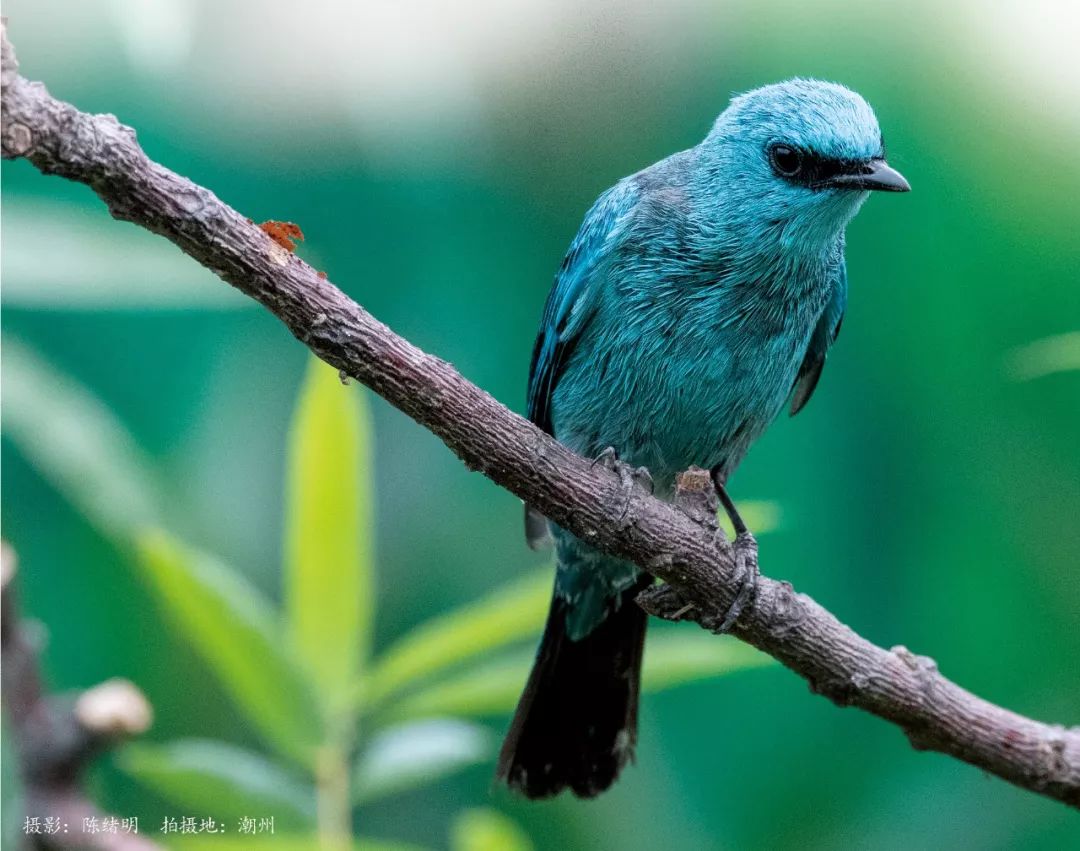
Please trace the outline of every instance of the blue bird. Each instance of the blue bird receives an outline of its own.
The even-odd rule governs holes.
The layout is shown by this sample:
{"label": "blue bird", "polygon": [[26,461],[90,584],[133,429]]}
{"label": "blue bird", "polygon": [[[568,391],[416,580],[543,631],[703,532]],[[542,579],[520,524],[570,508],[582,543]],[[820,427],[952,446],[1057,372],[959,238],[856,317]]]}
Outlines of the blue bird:
{"label": "blue bird", "polygon": [[[814,393],[829,349],[839,332],[848,294],[844,252],[845,228],[872,190],[909,191],[909,183],[886,163],[883,139],[875,114],[861,96],[838,84],[795,78],[733,98],[702,142],[618,182],[594,203],[566,254],[545,307],[530,367],[527,414],[540,428],[585,457],[612,457],[650,471],[657,496],[671,497],[677,473],[693,465],[711,470],[722,500],[731,505],[723,485],[751,446],[787,404],[794,416]],[[606,556],[552,524],[558,562],[552,605],[537,657],[500,755],[497,777],[528,798],[548,797],[568,787],[579,797],[592,797],[609,787],[633,753],[646,616],[633,600],[653,579],[633,564]],[[548,522],[526,506],[526,536],[534,547],[549,535]]]}

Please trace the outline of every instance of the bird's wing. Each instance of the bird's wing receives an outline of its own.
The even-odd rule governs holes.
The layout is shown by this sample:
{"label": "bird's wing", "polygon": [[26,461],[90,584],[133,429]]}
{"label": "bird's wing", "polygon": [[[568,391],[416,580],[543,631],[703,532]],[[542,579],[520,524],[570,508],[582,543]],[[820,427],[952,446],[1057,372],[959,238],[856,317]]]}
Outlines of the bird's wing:
{"label": "bird's wing", "polygon": [[634,181],[624,180],[602,194],[588,212],[563,261],[546,304],[534,348],[530,368],[527,399],[527,412],[529,419],[549,434],[553,433],[551,398],[564,366],[582,330],[587,326],[595,308],[598,289],[597,272],[605,266],[613,247],[617,246],[625,224],[642,192]]}
{"label": "bird's wing", "polygon": [[[527,398],[527,414],[530,420],[549,434],[553,434],[551,401],[554,390],[575,343],[593,315],[599,284],[597,276],[618,243],[626,222],[639,200],[641,191],[636,181],[624,180],[602,194],[589,210],[562,263],[544,309],[530,367]],[[525,528],[527,543],[535,550],[549,541],[547,523],[544,517],[526,504],[525,511]]]}
{"label": "bird's wing", "polygon": [[834,278],[829,301],[812,335],[803,361],[793,386],[789,415],[794,416],[807,404],[816,387],[825,363],[827,351],[839,334],[847,302],[847,279],[845,263],[841,257]]}

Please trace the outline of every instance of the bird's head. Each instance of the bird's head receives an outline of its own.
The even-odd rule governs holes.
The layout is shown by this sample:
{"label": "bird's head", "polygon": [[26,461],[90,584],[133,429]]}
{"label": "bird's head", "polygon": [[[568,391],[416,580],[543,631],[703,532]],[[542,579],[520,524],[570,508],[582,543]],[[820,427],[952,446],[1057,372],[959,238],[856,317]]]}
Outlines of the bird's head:
{"label": "bird's head", "polygon": [[704,173],[732,201],[725,216],[741,217],[743,225],[778,235],[785,245],[812,247],[835,239],[872,191],[906,192],[911,188],[904,178],[886,163],[883,139],[875,114],[862,97],[841,85],[814,80],[795,79],[757,89],[734,98],[700,146],[706,165]]}

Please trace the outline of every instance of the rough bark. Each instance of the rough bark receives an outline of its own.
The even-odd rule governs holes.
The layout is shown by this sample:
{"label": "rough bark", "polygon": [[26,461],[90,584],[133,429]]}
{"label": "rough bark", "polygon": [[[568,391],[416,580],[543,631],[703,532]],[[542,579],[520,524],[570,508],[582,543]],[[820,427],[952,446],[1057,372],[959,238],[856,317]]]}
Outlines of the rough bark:
{"label": "rough bark", "polygon": [[[90,185],[116,218],[134,222],[172,241],[184,252],[272,312],[317,356],[368,386],[439,437],[471,469],[479,471],[594,546],[637,563],[670,585],[641,601],[653,614],[716,624],[741,587],[730,547],[692,498],[677,506],[656,499],[629,479],[574,454],[461,376],[451,365],[417,348],[382,324],[319,273],[209,191],[147,158],[133,132],[110,115],[90,115],[50,96],[43,85],[22,78],[5,35],[3,47],[3,157],[24,157],[44,172]],[[915,747],[947,753],[1019,786],[1080,808],[1080,730],[1037,722],[983,700],[941,676],[933,660],[899,646],[887,651],[860,637],[817,603],[785,583],[761,577],[756,596],[731,630],[734,635],[773,656],[838,705],[859,707],[901,727]],[[682,485],[708,500],[709,486],[692,475]]]}
{"label": "rough bark", "polygon": [[[161,847],[137,833],[108,829],[109,817],[90,802],[81,788],[81,771],[95,756],[129,737],[145,731],[151,720],[151,708],[139,690],[126,680],[111,680],[76,695],[56,696],[45,692],[39,668],[39,654],[43,631],[39,624],[20,618],[15,586],[17,564],[14,551],[5,543],[0,543],[0,666],[4,707],[18,756],[26,817],[38,819],[39,832],[31,832],[28,824],[20,825],[26,847],[51,851],[94,848],[98,851],[152,851]],[[44,818],[56,819],[61,827],[54,833],[43,832]]]}

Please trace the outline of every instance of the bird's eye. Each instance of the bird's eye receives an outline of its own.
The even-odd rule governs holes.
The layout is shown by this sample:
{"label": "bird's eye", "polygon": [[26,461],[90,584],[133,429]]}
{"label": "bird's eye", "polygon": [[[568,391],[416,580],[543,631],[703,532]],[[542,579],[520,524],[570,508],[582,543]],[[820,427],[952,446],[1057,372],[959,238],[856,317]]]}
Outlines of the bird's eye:
{"label": "bird's eye", "polygon": [[777,143],[769,147],[769,159],[777,173],[785,177],[793,177],[799,173],[803,164],[803,155],[799,150],[789,145]]}

